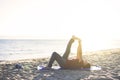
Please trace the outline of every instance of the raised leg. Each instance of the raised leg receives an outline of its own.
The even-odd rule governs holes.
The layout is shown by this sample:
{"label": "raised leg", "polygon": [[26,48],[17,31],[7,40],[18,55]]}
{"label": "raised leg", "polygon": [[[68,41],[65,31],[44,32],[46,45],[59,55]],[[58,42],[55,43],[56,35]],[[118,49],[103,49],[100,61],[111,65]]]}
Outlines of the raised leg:
{"label": "raised leg", "polygon": [[68,59],[70,52],[72,43],[74,42],[74,39],[70,39],[70,41],[68,43],[65,53],[64,52],[63,57],[66,61]]}

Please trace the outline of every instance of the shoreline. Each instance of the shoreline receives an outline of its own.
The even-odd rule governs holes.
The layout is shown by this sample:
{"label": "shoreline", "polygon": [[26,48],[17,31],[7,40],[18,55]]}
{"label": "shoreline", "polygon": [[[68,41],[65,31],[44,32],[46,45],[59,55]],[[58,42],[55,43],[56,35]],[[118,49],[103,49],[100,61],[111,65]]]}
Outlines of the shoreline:
{"label": "shoreline", "polygon": [[[19,61],[21,62],[28,61],[26,62],[37,60],[45,59],[49,59],[50,57],[51,56],[47,56],[47,57],[42,55],[42,57],[39,57],[35,55],[36,56],[32,57],[34,54],[32,54],[31,57],[26,58],[25,57],[20,59],[15,58],[13,59],[7,59],[9,60],[6,59],[0,60],[0,64],[2,62],[15,62]],[[95,55],[99,54],[102,54],[104,51],[104,53],[111,52],[111,53],[120,52],[120,48],[116,48],[112,49],[106,49],[93,51],[89,51],[83,52],[83,56],[86,55],[90,55],[97,54]],[[38,55],[41,56],[41,54]],[[15,55],[14,57],[16,57]],[[23,55],[22,54],[22,56],[23,56]],[[74,56],[74,55],[73,54],[73,56]]]}
{"label": "shoreline", "polygon": [[[83,56],[84,59],[88,61],[91,65],[96,66],[100,66],[101,68],[101,70],[95,70],[91,71],[83,70],[55,70],[41,71],[37,70],[37,66],[42,65],[46,66],[50,58],[44,58],[30,59],[20,60],[6,61],[0,62],[0,80],[32,80],[119,80],[120,78],[120,48],[116,48],[116,49],[103,50],[91,52],[89,52],[84,55]],[[16,64],[21,64],[23,67],[24,68],[19,70],[14,68]],[[59,66],[56,63],[52,65]]]}

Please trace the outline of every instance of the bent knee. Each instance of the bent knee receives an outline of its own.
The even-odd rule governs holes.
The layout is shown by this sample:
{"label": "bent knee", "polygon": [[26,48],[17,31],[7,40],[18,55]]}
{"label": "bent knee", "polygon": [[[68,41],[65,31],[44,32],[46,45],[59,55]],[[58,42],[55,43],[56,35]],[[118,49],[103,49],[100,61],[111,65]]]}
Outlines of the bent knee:
{"label": "bent knee", "polygon": [[59,54],[57,52],[53,52],[52,56],[53,54],[54,56]]}

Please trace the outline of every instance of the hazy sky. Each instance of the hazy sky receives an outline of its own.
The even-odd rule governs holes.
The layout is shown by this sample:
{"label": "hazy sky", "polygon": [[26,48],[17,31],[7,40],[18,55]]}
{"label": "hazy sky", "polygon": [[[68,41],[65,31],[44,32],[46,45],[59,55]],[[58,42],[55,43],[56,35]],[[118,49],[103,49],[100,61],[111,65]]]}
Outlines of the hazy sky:
{"label": "hazy sky", "polygon": [[120,28],[119,30],[120,24],[120,0],[0,0],[0,38],[25,38],[29,37],[34,38],[64,38],[69,37],[72,35],[77,35],[78,37],[87,38],[116,38],[120,39],[119,33],[120,35]]}

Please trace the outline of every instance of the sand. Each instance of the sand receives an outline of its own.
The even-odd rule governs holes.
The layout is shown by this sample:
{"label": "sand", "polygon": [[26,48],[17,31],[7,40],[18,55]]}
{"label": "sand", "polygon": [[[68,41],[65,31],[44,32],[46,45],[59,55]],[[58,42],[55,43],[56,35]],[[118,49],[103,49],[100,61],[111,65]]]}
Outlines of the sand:
{"label": "sand", "polygon": [[[48,58],[34,59],[19,60],[9,61],[1,61],[0,64],[0,80],[120,80],[120,49],[108,49],[110,50],[105,50],[90,52],[86,52],[84,56],[83,54],[84,59],[87,59],[90,64],[91,62],[91,65],[100,66],[101,66],[102,69],[100,70],[45,70],[47,71],[43,70],[44,71],[37,70],[37,66],[40,65],[45,65],[47,64],[49,59]],[[22,65],[23,69],[16,69],[14,68],[17,63],[18,65],[18,63]],[[53,65],[57,65],[56,63]]]}

